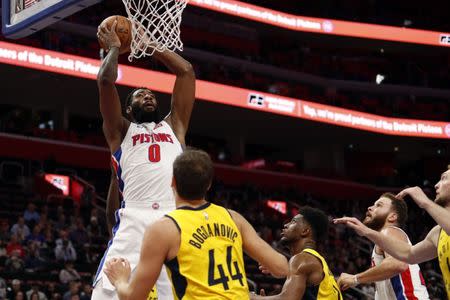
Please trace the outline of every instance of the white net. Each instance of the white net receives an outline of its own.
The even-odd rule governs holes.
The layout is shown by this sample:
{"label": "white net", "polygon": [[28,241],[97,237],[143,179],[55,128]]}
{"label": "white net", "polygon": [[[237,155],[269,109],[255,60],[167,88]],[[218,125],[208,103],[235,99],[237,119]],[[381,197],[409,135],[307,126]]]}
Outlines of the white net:
{"label": "white net", "polygon": [[180,27],[183,11],[187,4],[187,0],[122,0],[126,8],[127,14],[133,25],[132,32],[131,51],[129,57],[130,62],[134,58],[139,58],[152,55],[156,51],[161,52],[165,50],[175,51],[176,50],[183,51],[183,44],[180,38]]}

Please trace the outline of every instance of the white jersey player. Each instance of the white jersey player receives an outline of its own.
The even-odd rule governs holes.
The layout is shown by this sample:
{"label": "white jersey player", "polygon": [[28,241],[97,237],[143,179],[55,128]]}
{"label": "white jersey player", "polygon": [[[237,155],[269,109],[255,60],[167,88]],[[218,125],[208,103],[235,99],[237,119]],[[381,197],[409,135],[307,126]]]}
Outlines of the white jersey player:
{"label": "white jersey player", "polygon": [[[428,293],[425,284],[420,268],[417,264],[412,265],[407,265],[406,269],[391,278],[375,282],[376,289],[375,300],[392,299],[429,299]],[[377,246],[375,246],[372,253],[372,267],[380,266],[387,257],[385,253]],[[398,231],[404,235],[406,241],[411,244],[407,235],[400,227],[390,226],[388,227]]]}
{"label": "white jersey player", "polygon": [[[370,283],[375,283],[376,290],[375,295],[375,300],[402,300],[413,299],[428,300],[429,296],[420,269],[419,265],[409,265],[390,256],[379,247],[375,245],[372,256],[372,267],[361,273],[353,275],[344,273],[340,276],[338,283],[343,291],[344,290],[361,283],[365,284]],[[367,210],[366,216],[363,222],[367,227],[406,242],[410,243],[408,236],[400,227],[404,226],[407,216],[407,207],[404,200],[396,198],[393,194],[385,193]]]}
{"label": "white jersey player", "polygon": [[[94,289],[92,299],[118,299],[115,290],[103,272],[104,263],[114,257],[124,257],[130,261],[130,265],[134,269],[139,260],[141,245],[146,227],[176,207],[171,187],[173,161],[182,151],[195,98],[195,75],[191,64],[175,53],[169,51],[157,52],[152,56],[163,64],[176,75],[171,104],[171,111],[163,120],[159,120],[158,105],[154,94],[148,88],[137,88],[128,95],[125,105],[127,117],[122,116],[119,96],[115,86],[118,70],[118,60],[120,41],[115,32],[115,22],[110,30],[105,27],[99,27],[98,36],[109,51],[98,73],[98,85],[100,97],[100,109],[103,119],[103,130],[112,154],[112,164],[115,169],[122,198],[121,208],[116,213],[116,223],[113,229],[113,236],[109,243],[94,280]],[[159,300],[173,299],[172,289],[164,267],[156,284],[156,288]]]}

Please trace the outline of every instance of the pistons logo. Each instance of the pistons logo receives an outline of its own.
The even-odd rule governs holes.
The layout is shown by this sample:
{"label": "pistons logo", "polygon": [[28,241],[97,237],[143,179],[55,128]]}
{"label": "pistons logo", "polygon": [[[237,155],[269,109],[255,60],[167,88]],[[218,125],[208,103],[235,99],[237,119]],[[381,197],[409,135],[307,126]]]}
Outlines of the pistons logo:
{"label": "pistons logo", "polygon": [[158,202],[157,204],[156,202],[152,204],[152,208],[155,210],[159,209],[160,206]]}

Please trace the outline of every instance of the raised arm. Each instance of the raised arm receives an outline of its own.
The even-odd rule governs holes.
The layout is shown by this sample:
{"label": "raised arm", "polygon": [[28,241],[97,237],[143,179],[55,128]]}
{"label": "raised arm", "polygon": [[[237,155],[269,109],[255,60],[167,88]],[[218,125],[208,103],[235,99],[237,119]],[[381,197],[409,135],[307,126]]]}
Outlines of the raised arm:
{"label": "raised arm", "polygon": [[287,259],[283,255],[276,251],[258,235],[250,223],[245,218],[235,211],[229,210],[242,235],[243,245],[243,249],[248,255],[266,268],[274,277],[284,277],[288,274],[289,268]]}
{"label": "raised arm", "polygon": [[115,21],[109,30],[106,26],[99,27],[97,35],[108,50],[108,53],[106,57],[103,61],[97,76],[97,83],[99,91],[99,100],[100,110],[103,120],[103,131],[111,151],[113,153],[118,149],[128,129],[130,123],[122,115],[120,99],[115,84],[118,72],[118,62],[119,50],[121,43],[115,31],[115,29],[117,22]]}
{"label": "raised arm", "polygon": [[179,141],[183,144],[185,144],[185,136],[188,129],[190,119],[195,99],[195,74],[191,64],[176,53],[169,51],[160,52],[156,51],[154,55],[155,59],[163,63],[170,71],[176,75],[176,79],[172,95],[171,106],[171,110],[166,119],[166,120],[172,128]]}
{"label": "raised arm", "polygon": [[335,219],[334,222],[344,224],[355,230],[358,235],[363,236],[369,239],[393,257],[409,264],[415,264],[427,261],[437,257],[437,244],[440,228],[439,226],[435,226],[428,234],[426,238],[422,241],[413,246],[405,242],[399,240],[391,236],[386,236],[377,231],[370,229],[355,218],[346,217],[338,219]]}
{"label": "raised arm", "polygon": [[119,209],[120,205],[120,197],[119,193],[117,176],[115,172],[114,168],[111,168],[111,173],[110,184],[107,197],[106,206],[107,223],[108,231],[111,237],[112,233],[112,229],[114,225],[116,222],[115,216],[115,212]]}
{"label": "raised arm", "polygon": [[[407,195],[411,197],[415,201],[419,207],[426,210],[429,215],[434,219],[436,223],[442,227],[447,234],[450,234],[450,211],[447,209],[437,204],[433,201],[428,198],[421,188],[415,187],[407,188],[400,192],[397,196],[403,199]],[[448,176],[450,176],[446,171],[442,176],[440,182],[446,181]]]}

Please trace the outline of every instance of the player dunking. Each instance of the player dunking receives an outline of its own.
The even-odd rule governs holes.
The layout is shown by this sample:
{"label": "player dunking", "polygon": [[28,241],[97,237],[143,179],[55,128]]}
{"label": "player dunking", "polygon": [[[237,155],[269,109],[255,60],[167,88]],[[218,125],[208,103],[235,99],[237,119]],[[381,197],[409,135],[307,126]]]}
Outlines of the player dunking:
{"label": "player dunking", "polygon": [[[118,299],[114,288],[103,272],[104,262],[112,257],[119,256],[127,258],[130,262],[132,269],[136,268],[145,228],[151,223],[175,208],[175,201],[170,187],[172,176],[172,163],[182,151],[195,98],[195,75],[191,64],[175,53],[169,51],[155,52],[154,58],[163,63],[176,77],[172,96],[171,111],[164,119],[159,120],[158,105],[154,94],[148,88],[137,88],[128,95],[125,105],[127,117],[122,116],[120,101],[115,85],[118,71],[118,60],[120,41],[114,29],[115,23],[110,30],[105,27],[99,27],[98,36],[108,51],[98,74],[98,85],[100,97],[100,109],[103,119],[103,130],[111,152],[119,183],[119,188],[123,197],[121,209],[116,212],[116,224],[113,229],[113,237],[101,262],[94,280],[94,289],[92,299]],[[159,300],[172,299],[171,286],[164,267],[157,283]]]}
{"label": "player dunking", "polygon": [[[413,299],[427,300],[429,297],[419,266],[416,264],[409,265],[392,257],[376,244],[372,254],[372,267],[365,271],[355,275],[343,273],[339,278],[338,283],[343,291],[351,287],[361,284],[375,283],[376,290],[375,297],[376,300],[387,300],[396,299],[400,300]],[[379,232],[384,235],[388,235],[402,242],[410,243],[408,236],[401,228],[405,226],[407,215],[407,206],[404,200],[395,197],[393,194],[385,193],[371,206],[368,209],[363,223],[370,228]]]}
{"label": "player dunking", "polygon": [[243,256],[243,250],[251,257],[263,265],[274,275],[285,276],[288,270],[288,264],[285,257],[271,248],[268,244],[261,239],[251,225],[238,213],[210,203],[205,200],[206,194],[211,185],[213,174],[213,166],[209,155],[203,151],[195,150],[186,150],[173,163],[173,179],[172,184],[176,200],[177,209],[169,213],[163,218],[150,225],[146,231],[142,245],[141,256],[134,276],[128,284],[131,269],[127,260],[115,258],[107,262],[105,273],[116,287],[121,300],[138,300],[145,299],[148,292],[156,280],[163,264],[169,268],[176,299],[191,300],[244,300],[249,298],[249,294],[245,272]]}
{"label": "player dunking", "polygon": [[403,198],[408,195],[422,208],[428,212],[438,224],[434,227],[422,241],[414,245],[400,241],[394,237],[384,235],[367,227],[355,218],[350,218],[346,217],[335,220],[335,223],[342,223],[354,229],[360,236],[364,236],[372,241],[385,251],[395,258],[410,264],[416,264],[431,260],[438,257],[440,267],[443,277],[448,299],[450,299],[450,239],[449,235],[450,231],[450,169],[441,174],[439,182],[435,185],[436,193],[436,197],[434,202],[429,199],[420,188],[416,187],[405,189],[396,196]]}

